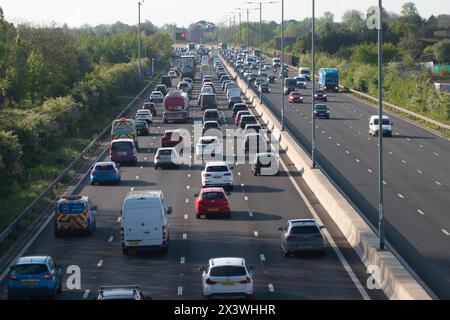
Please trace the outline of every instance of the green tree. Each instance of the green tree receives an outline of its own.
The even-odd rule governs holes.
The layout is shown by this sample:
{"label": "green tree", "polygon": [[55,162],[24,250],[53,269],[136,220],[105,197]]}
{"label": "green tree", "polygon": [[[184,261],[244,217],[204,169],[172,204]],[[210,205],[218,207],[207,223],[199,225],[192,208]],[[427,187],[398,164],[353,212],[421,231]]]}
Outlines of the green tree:
{"label": "green tree", "polygon": [[13,173],[17,172],[20,168],[21,159],[22,155],[22,151],[19,143],[18,138],[13,132],[0,131],[0,177],[7,173]]}
{"label": "green tree", "polygon": [[366,28],[366,22],[364,21],[364,17],[363,13],[357,10],[352,9],[345,12],[342,18],[342,22],[344,26],[348,28],[351,32],[358,33],[362,31]]}
{"label": "green tree", "polygon": [[446,39],[448,40],[443,40],[439,42],[433,47],[433,51],[436,58],[439,62],[444,63],[450,62],[450,40]]}
{"label": "green tree", "polygon": [[33,104],[37,97],[42,101],[45,95],[46,90],[49,83],[50,76],[42,54],[33,51],[28,58],[26,63],[28,75],[28,92]]}

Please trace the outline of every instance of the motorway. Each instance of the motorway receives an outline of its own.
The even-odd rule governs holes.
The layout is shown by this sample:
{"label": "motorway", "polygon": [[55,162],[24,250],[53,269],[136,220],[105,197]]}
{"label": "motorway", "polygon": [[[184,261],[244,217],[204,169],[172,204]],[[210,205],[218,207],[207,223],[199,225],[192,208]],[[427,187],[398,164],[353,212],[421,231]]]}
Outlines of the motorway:
{"label": "motorway", "polygon": [[[437,296],[444,299],[450,299],[450,142],[411,123],[390,115],[394,123],[394,137],[384,139],[385,164],[384,175],[385,200],[384,205],[387,240]],[[317,140],[317,160],[320,167],[331,179],[334,183],[372,225],[378,227],[378,137],[372,138],[368,132],[369,117],[378,113],[376,109],[361,101],[347,94],[329,93],[327,103],[331,113],[331,120],[318,119],[316,123]],[[307,88],[300,90],[305,98],[304,104],[290,104],[285,97],[285,122],[288,129],[307,152],[311,153],[312,120],[311,115],[311,82]],[[263,101],[277,117],[281,117],[282,88],[278,77],[278,84],[272,86],[271,94],[264,94]]]}
{"label": "motorway", "polygon": [[[291,218],[313,218],[310,205],[304,202],[297,189],[298,174],[284,170],[277,177],[253,177],[249,165],[234,166],[235,187],[230,197],[232,209],[231,219],[196,220],[194,212],[194,194],[201,189],[200,167],[185,165],[175,170],[153,170],[153,158],[165,129],[178,128],[193,130],[193,124],[162,124],[161,117],[157,115],[150,137],[139,137],[140,153],[137,167],[122,167],[122,181],[119,186],[91,186],[87,180],[83,182],[79,194],[90,196],[97,207],[97,229],[91,237],[54,238],[52,220],[25,250],[24,255],[51,255],[66,271],[67,266],[76,265],[81,268],[81,289],[68,290],[65,283],[68,275],[63,272],[63,291],[59,299],[93,299],[100,285],[140,285],[143,292],[155,299],[168,299],[193,300],[202,298],[200,266],[205,266],[210,257],[236,256],[244,257],[249,265],[255,265],[255,299],[383,299],[387,298],[378,290],[366,291],[363,287],[368,276],[363,266],[329,217],[315,204],[332,242],[328,244],[325,256],[303,255],[297,257],[285,258],[280,250],[278,228]],[[156,253],[126,256],[122,255],[120,233],[120,212],[124,198],[129,190],[148,190],[163,190],[168,206],[173,206],[174,214],[170,218],[170,242],[168,255]],[[197,81],[191,108],[194,120],[201,121],[201,111],[194,106],[199,90]],[[224,121],[233,128],[229,109],[222,108]],[[6,298],[5,279],[0,279],[1,297]],[[219,88],[221,103],[225,105],[223,92]]]}

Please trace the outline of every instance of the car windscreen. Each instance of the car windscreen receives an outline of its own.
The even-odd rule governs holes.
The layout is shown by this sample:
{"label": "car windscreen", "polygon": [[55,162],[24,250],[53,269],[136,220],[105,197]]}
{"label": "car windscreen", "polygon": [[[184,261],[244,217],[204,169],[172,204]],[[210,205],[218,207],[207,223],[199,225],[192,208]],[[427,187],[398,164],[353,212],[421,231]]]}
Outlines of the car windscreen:
{"label": "car windscreen", "polygon": [[59,205],[58,208],[58,212],[62,214],[81,214],[85,212],[86,210],[86,206],[84,203],[78,202],[80,203],[64,203]]}
{"label": "car windscreen", "polygon": [[[389,119],[383,119],[383,125],[389,125],[391,124]],[[377,119],[375,119],[374,122],[375,125],[379,125],[379,120]]]}
{"label": "car windscreen", "polygon": [[310,71],[308,70],[303,70],[302,69],[301,74],[309,75],[310,73]]}
{"label": "car windscreen", "polygon": [[217,143],[217,140],[215,139],[202,139],[201,141],[200,139],[200,144],[203,145],[209,145],[215,143]]}
{"label": "car windscreen", "polygon": [[202,198],[206,200],[213,200],[224,199],[225,197],[223,193],[221,192],[207,192],[202,194]]}
{"label": "car windscreen", "polygon": [[23,265],[18,265],[14,267],[14,272],[17,274],[31,274],[35,275],[39,274],[43,274],[48,272],[48,267],[44,264],[21,264]]}
{"label": "car windscreen", "polygon": [[296,86],[297,84],[297,80],[293,79],[286,79],[285,82],[285,86]]}
{"label": "car windscreen", "polygon": [[316,110],[323,111],[325,111],[329,109],[325,106],[316,106]]}
{"label": "car windscreen", "polygon": [[211,268],[210,272],[210,276],[215,277],[228,277],[243,276],[247,275],[245,267],[241,266],[219,266]]}
{"label": "car windscreen", "polygon": [[214,122],[210,122],[212,123],[205,123],[203,127],[206,129],[219,128],[219,127],[218,123]]}
{"label": "car windscreen", "polygon": [[132,143],[130,142],[116,142],[112,144],[112,150],[115,151],[127,151],[131,149],[132,149]]}
{"label": "car windscreen", "polygon": [[316,227],[318,226],[297,226],[291,228],[290,234],[304,235],[307,234],[319,234],[320,232],[320,230]]}
{"label": "car windscreen", "polygon": [[227,166],[209,166],[206,170],[206,172],[227,172],[229,171]]}

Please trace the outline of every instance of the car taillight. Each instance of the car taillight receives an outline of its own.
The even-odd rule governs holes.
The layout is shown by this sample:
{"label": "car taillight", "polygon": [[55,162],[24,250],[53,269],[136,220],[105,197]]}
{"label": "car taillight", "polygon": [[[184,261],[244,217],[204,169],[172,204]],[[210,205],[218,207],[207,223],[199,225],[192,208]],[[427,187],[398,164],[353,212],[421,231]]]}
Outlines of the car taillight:
{"label": "car taillight", "polygon": [[245,278],[247,279],[240,281],[240,284],[247,284],[251,283],[251,279],[248,277]]}
{"label": "car taillight", "polygon": [[96,173],[95,169],[94,171],[93,169],[91,172],[91,175],[95,175]]}
{"label": "car taillight", "polygon": [[204,172],[203,177],[210,177],[211,175],[212,174],[205,173]]}
{"label": "car taillight", "polygon": [[114,174],[118,174],[120,172],[116,169],[115,169],[111,172]]}
{"label": "car taillight", "polygon": [[9,276],[9,280],[16,280],[17,278],[18,277],[13,274],[10,274]]}
{"label": "car taillight", "polygon": [[291,236],[285,236],[285,240],[288,240],[289,241],[293,239],[293,237]]}
{"label": "car taillight", "polygon": [[224,176],[231,176],[231,173],[225,173]]}
{"label": "car taillight", "polygon": [[44,277],[44,279],[49,280],[53,279],[53,274],[49,273],[47,273]]}
{"label": "car taillight", "polygon": [[206,284],[211,285],[215,285],[218,283],[214,281],[213,281],[209,278],[206,279]]}
{"label": "car taillight", "polygon": [[160,158],[160,156],[158,155],[154,158],[157,160],[161,159]]}
{"label": "car taillight", "polygon": [[249,144],[249,140],[245,140],[245,145],[248,145]]}

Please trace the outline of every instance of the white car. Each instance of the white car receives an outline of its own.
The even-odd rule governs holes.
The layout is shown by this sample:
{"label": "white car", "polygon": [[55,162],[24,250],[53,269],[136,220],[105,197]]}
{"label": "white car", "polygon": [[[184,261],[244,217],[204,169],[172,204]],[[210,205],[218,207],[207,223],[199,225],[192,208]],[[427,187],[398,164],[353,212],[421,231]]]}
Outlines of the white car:
{"label": "white car", "polygon": [[226,162],[208,162],[205,166],[201,174],[202,187],[222,187],[225,189],[233,190],[233,174],[230,168]]}
{"label": "white car", "polygon": [[214,89],[210,86],[206,85],[208,86],[203,86],[201,90],[201,94],[207,93],[214,94]]}
{"label": "white car", "polygon": [[206,299],[212,299],[223,298],[227,299],[236,298],[240,298],[253,299],[254,295],[253,274],[249,271],[255,269],[252,267],[247,268],[244,258],[215,258],[209,260],[208,267],[199,269],[202,271],[202,284],[203,294]]}
{"label": "white car", "polygon": [[151,123],[153,122],[153,117],[150,110],[139,110],[138,112],[137,110],[136,117],[134,118],[138,119],[143,118]]}
{"label": "white car", "polygon": [[222,152],[222,147],[220,143],[218,138],[214,136],[206,136],[200,138],[196,146],[196,155],[199,156],[211,155],[212,156],[221,156]]}

